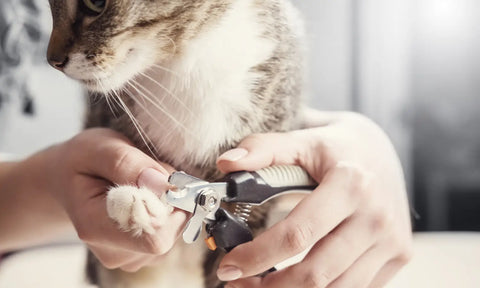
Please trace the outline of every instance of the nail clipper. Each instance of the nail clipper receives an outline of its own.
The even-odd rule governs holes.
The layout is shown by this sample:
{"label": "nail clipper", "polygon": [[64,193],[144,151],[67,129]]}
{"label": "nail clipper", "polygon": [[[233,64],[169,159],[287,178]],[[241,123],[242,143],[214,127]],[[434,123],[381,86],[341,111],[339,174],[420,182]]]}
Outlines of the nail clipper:
{"label": "nail clipper", "polygon": [[[208,182],[182,172],[176,172],[171,175],[169,181],[173,188],[167,191],[166,198],[169,204],[192,214],[183,232],[183,240],[187,243],[193,243],[200,235],[204,222],[208,236],[206,242],[209,249],[214,250],[218,247],[228,252],[240,244],[253,240],[253,236],[248,224],[248,217],[253,206],[260,205],[280,195],[300,192],[309,193],[318,185],[300,166],[286,165],[267,167],[253,172],[244,171],[231,173],[218,182]],[[237,203],[234,214],[221,207],[221,203]]]}

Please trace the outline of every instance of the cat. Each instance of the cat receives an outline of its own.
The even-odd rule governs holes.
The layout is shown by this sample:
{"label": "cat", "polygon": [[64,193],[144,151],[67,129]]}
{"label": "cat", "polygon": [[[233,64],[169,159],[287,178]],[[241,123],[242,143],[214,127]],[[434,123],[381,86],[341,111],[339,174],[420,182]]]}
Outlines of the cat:
{"label": "cat", "polygon": [[[297,127],[303,84],[303,25],[300,15],[288,0],[49,0],[53,17],[53,28],[47,54],[48,61],[52,66],[84,84],[89,92],[91,102],[86,127],[107,127],[122,133],[146,153],[183,171],[206,180],[215,180],[221,175],[216,168],[216,157],[235,146],[248,135],[255,133],[288,131]],[[203,246],[178,243],[158,267],[148,268],[132,273],[105,269],[90,253],[89,262],[89,273],[91,280],[103,288],[118,287],[224,287],[214,274],[221,255],[207,252]],[[120,205],[133,205],[124,194],[131,194],[144,200],[146,207],[166,207],[162,213],[168,213],[167,207],[156,197],[142,197],[142,193],[153,193],[129,186],[112,187],[107,194],[107,209],[110,217],[123,229],[137,235],[151,231],[151,224],[136,219],[134,215],[126,215],[130,222],[122,223],[125,212],[114,208]],[[256,227],[263,226],[269,209],[263,208],[252,214],[251,224]]]}

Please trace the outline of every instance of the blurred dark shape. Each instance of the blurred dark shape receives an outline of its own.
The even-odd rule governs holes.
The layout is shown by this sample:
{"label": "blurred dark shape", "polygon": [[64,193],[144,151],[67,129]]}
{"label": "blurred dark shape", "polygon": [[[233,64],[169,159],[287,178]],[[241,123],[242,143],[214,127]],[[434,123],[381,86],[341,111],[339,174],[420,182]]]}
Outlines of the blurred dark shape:
{"label": "blurred dark shape", "polygon": [[23,109],[23,113],[29,116],[33,116],[35,114],[34,103],[32,97],[27,94],[27,97],[24,98]]}
{"label": "blurred dark shape", "polygon": [[416,230],[477,230],[480,225],[480,128],[480,43],[480,18],[472,16],[469,11],[479,11],[480,3],[475,0],[450,0],[449,4],[459,11],[444,10],[447,14],[452,13],[466,16],[460,19],[431,19],[428,5],[417,11],[412,49],[413,54],[412,69],[412,109],[415,115],[413,130],[414,149],[413,156],[415,206],[422,218],[416,222]]}
{"label": "blurred dark shape", "polygon": [[[24,60],[32,57],[26,53],[35,54],[33,58],[37,57],[38,49],[43,39],[41,31],[38,24],[39,9],[35,0],[25,0],[15,1],[3,0],[0,4],[0,103],[0,109],[4,108],[14,97],[18,97],[22,104],[21,108],[24,114],[32,116],[35,112],[33,98],[28,92],[26,80],[27,82],[28,77],[20,77],[15,73],[22,65]],[[17,19],[11,15],[23,15],[24,13],[19,14],[9,10],[19,10],[23,9],[26,13],[25,19]],[[32,65],[33,63],[26,62],[26,65]]]}
{"label": "blurred dark shape", "polygon": [[448,197],[448,202],[450,203],[448,211],[449,218],[448,225],[448,230],[457,231],[480,231],[480,192],[479,187],[458,186],[452,187]]}

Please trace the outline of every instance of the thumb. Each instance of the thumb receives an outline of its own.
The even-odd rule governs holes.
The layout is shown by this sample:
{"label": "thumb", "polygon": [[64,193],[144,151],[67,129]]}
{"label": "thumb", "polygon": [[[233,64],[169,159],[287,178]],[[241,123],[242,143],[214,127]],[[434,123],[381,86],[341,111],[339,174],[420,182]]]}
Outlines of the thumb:
{"label": "thumb", "polygon": [[110,130],[104,129],[91,129],[87,130],[71,140],[73,145],[71,150],[77,153],[75,158],[76,164],[75,166],[81,173],[102,178],[114,184],[147,186],[157,191],[166,190],[169,171],[174,170],[166,164],[162,165],[135,147],[122,135]]}
{"label": "thumb", "polygon": [[302,145],[302,141],[297,141],[291,137],[297,137],[292,133],[268,133],[264,134],[253,134],[247,137],[234,149],[228,151],[221,155],[217,160],[217,165],[220,171],[224,173],[228,173],[241,170],[252,171],[258,170],[272,165],[293,164],[299,165],[300,159],[304,149],[304,145]]}

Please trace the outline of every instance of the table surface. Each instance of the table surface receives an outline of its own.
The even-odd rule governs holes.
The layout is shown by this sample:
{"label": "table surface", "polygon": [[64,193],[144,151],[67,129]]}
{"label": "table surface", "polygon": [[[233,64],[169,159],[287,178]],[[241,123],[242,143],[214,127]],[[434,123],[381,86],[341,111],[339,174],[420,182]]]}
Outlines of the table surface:
{"label": "table surface", "polygon": [[[412,260],[392,281],[386,288],[427,288],[432,287],[441,288],[446,287],[476,288],[480,287],[480,233],[420,233],[414,235],[414,246],[415,254]],[[82,244],[72,244],[70,245],[59,245],[32,249],[15,254],[2,260],[0,267],[0,288],[41,288],[45,287],[52,288],[93,288],[85,282],[84,267],[86,252]]]}

